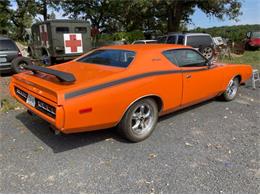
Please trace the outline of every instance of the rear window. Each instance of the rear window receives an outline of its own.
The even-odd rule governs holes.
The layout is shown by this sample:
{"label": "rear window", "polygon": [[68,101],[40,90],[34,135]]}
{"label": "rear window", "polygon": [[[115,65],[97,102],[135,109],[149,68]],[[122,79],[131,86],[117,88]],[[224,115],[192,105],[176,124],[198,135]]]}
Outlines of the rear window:
{"label": "rear window", "polygon": [[86,33],[87,32],[87,28],[85,27],[75,27],[75,32],[78,33]]}
{"label": "rear window", "polygon": [[197,35],[193,36],[187,36],[187,42],[186,44],[193,47],[197,47],[201,45],[211,45],[212,41],[211,37],[209,36],[203,35],[205,36],[201,35],[203,36]]}
{"label": "rear window", "polygon": [[135,56],[135,52],[131,51],[123,50],[116,50],[109,49],[105,50],[98,50],[94,51],[86,56],[83,57],[76,61],[81,62],[95,64],[105,65],[109,66],[120,67],[129,67],[127,66],[131,63]]}
{"label": "rear window", "polygon": [[56,27],[56,32],[59,33],[69,33],[69,28],[67,27]]}
{"label": "rear window", "polygon": [[0,40],[0,51],[8,51],[6,50],[14,51],[18,51],[18,49],[14,42],[11,40]]}

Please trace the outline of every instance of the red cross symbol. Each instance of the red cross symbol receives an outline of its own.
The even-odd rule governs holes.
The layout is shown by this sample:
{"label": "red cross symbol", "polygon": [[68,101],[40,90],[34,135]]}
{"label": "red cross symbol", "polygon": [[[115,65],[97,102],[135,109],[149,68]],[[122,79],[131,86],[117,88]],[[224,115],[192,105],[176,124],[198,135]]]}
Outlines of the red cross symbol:
{"label": "red cross symbol", "polygon": [[44,25],[42,25],[41,28],[42,29],[40,34],[41,38],[41,39],[44,43],[44,45],[47,45],[48,37],[48,33],[44,31]]}
{"label": "red cross symbol", "polygon": [[65,46],[68,47],[69,47],[71,48],[71,52],[77,52],[77,47],[80,47],[81,45],[81,40],[77,40],[76,37],[76,35],[68,35],[70,36],[70,40],[66,40],[65,42]]}

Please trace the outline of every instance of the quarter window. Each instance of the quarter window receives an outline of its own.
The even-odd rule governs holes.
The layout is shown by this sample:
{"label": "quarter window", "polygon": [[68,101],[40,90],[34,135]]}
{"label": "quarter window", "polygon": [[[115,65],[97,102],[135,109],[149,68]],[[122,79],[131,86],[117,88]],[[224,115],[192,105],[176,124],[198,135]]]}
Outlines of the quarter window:
{"label": "quarter window", "polygon": [[180,67],[195,67],[206,66],[206,59],[197,52],[193,50],[189,49],[177,49],[175,50],[169,50],[162,53],[166,56],[167,60],[168,59],[174,64],[178,65]]}

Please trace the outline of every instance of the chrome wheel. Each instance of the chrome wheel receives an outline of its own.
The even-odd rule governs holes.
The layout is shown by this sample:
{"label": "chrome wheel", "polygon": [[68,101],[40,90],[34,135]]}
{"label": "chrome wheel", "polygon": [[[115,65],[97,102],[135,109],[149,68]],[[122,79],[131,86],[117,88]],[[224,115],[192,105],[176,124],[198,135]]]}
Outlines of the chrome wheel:
{"label": "chrome wheel", "polygon": [[233,99],[234,98],[236,94],[238,89],[238,85],[239,85],[236,79],[234,80],[233,78],[229,83],[227,88],[226,93],[229,99]]}
{"label": "chrome wheel", "polygon": [[211,59],[213,55],[213,49],[211,47],[207,47],[205,48],[204,48],[202,52],[203,56],[207,59]]}
{"label": "chrome wheel", "polygon": [[145,98],[133,103],[129,108],[120,122],[118,126],[118,129],[121,135],[122,135],[130,141],[134,142],[138,142],[143,140],[150,136],[155,128],[158,118],[158,113],[159,109],[157,104],[154,99],[150,98]]}
{"label": "chrome wheel", "polygon": [[155,120],[154,117],[154,112],[152,108],[149,104],[143,103],[135,109],[132,115],[131,120],[131,126],[133,133],[138,134],[144,134],[151,129],[153,125]]}

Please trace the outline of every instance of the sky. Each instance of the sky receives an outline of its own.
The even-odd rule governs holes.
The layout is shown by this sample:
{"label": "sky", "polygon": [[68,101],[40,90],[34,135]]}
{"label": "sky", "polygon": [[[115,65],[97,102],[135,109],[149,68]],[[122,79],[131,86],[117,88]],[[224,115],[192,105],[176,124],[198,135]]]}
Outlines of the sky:
{"label": "sky", "polygon": [[189,30],[197,27],[205,28],[217,26],[228,26],[232,25],[249,24],[260,24],[260,0],[241,0],[242,4],[241,10],[243,14],[238,17],[239,21],[237,22],[233,20],[228,20],[227,18],[223,21],[213,17],[210,18],[205,15],[201,10],[197,9],[191,18],[193,23],[194,24],[188,25]]}
{"label": "sky", "polygon": [[[203,28],[207,28],[217,26],[228,26],[232,25],[249,24],[260,24],[260,0],[239,0],[243,3],[242,4],[241,10],[243,14],[238,17],[239,21],[237,22],[233,20],[228,20],[226,17],[224,20],[220,20],[214,17],[207,17],[200,9],[196,9],[195,13],[191,16],[192,22],[193,23],[188,25],[188,29],[191,29],[199,27]],[[62,16],[62,10],[58,11],[60,12],[55,12],[57,20],[58,19],[64,19],[66,18]],[[11,0],[13,9],[16,9],[16,4]],[[50,14],[51,10],[49,10]]]}

